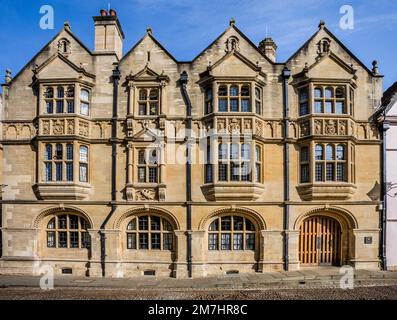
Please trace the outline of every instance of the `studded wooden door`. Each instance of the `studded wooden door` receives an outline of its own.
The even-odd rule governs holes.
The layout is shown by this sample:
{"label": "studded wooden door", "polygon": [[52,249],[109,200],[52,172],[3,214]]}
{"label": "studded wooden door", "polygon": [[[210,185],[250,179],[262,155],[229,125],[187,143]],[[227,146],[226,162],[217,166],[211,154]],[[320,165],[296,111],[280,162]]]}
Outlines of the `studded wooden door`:
{"label": "studded wooden door", "polygon": [[324,216],[314,216],[303,221],[300,227],[299,258],[302,265],[340,265],[341,230],[340,224],[335,219]]}

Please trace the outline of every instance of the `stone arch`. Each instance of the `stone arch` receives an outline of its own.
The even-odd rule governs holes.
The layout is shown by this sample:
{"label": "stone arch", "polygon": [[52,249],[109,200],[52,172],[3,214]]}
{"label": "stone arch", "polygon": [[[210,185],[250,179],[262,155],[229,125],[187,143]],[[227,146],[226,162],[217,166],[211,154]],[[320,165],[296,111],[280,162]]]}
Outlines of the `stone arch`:
{"label": "stone arch", "polygon": [[353,229],[358,229],[358,224],[357,220],[352,214],[352,213],[345,209],[338,207],[318,207],[298,216],[294,223],[294,230],[298,230],[302,222],[307,218],[311,216],[318,215],[328,216],[335,219],[341,224],[342,228]]}
{"label": "stone arch", "polygon": [[6,138],[9,139],[17,139],[17,130],[15,126],[13,125],[9,125],[11,126],[8,126],[6,133]]}
{"label": "stone arch", "polygon": [[85,219],[87,220],[90,225],[91,228],[93,228],[93,222],[92,220],[86,212],[78,208],[70,206],[64,207],[56,206],[58,207],[51,207],[43,210],[37,215],[32,224],[32,228],[38,229],[42,220],[47,216],[52,214],[65,213],[74,213],[81,216]]}
{"label": "stone arch", "polygon": [[147,207],[138,207],[130,209],[129,209],[118,217],[114,222],[113,227],[116,230],[120,230],[120,227],[123,221],[129,217],[135,215],[149,213],[157,214],[166,218],[170,221],[174,229],[175,230],[179,230],[180,226],[177,218],[169,211],[162,208],[161,208],[149,206]]}
{"label": "stone arch", "polygon": [[240,214],[245,216],[251,219],[255,222],[259,229],[258,231],[261,230],[265,230],[267,229],[265,221],[260,214],[253,210],[248,208],[240,207],[226,207],[215,210],[211,213],[202,219],[199,224],[199,230],[207,231],[209,224],[213,218],[224,215],[233,214]]}
{"label": "stone arch", "polygon": [[26,125],[25,124],[22,128],[21,133],[21,138],[30,138],[31,136],[31,130],[30,126]]}

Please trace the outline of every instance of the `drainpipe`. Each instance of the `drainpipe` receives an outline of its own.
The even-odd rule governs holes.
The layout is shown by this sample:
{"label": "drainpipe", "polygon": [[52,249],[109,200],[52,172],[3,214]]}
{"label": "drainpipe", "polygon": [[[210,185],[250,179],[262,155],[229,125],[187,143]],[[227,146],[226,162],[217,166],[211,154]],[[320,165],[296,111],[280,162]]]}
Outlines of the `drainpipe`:
{"label": "drainpipe", "polygon": [[183,71],[180,76],[181,91],[186,107],[186,125],[185,136],[187,157],[186,166],[186,194],[187,234],[187,261],[188,277],[191,278],[192,276],[192,234],[191,236],[192,228],[192,222],[191,203],[192,199],[191,182],[191,145],[192,139],[191,135],[192,121],[191,110],[192,108],[190,99],[187,90],[188,76],[186,72],[187,71]]}
{"label": "drainpipe", "polygon": [[112,145],[112,158],[111,181],[111,209],[109,213],[100,228],[101,258],[102,277],[105,277],[106,273],[106,236],[104,231],[108,222],[117,208],[116,202],[117,190],[116,182],[117,180],[117,126],[118,112],[117,108],[118,104],[118,88],[120,76],[120,72],[118,68],[118,64],[114,63],[115,67],[112,73],[113,89],[113,101],[112,122],[112,126],[111,137],[110,141]]}
{"label": "drainpipe", "polygon": [[288,272],[289,266],[288,240],[289,220],[289,202],[290,198],[289,189],[289,134],[288,130],[289,128],[289,114],[288,91],[288,81],[292,72],[285,66],[282,72],[283,84],[283,110],[284,122],[284,211],[283,219],[284,237],[284,270]]}
{"label": "drainpipe", "polygon": [[[382,188],[381,189],[382,209],[380,213],[380,224],[381,232],[380,246],[381,268],[383,270],[387,270],[386,251],[386,231],[387,209],[387,176],[386,169],[387,171],[386,162],[386,155],[387,157],[386,148],[386,143],[387,131],[390,127],[389,123],[384,120],[380,127],[382,134],[382,141],[381,160],[382,158],[381,167],[381,173],[382,171],[381,180],[381,184]],[[386,113],[383,118],[386,119]]]}

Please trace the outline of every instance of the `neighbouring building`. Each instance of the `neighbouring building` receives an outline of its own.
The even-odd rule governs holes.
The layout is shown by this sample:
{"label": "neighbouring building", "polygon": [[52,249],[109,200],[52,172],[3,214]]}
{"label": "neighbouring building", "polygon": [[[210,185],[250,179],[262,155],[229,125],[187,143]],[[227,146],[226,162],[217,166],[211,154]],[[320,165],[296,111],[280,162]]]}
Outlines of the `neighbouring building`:
{"label": "neighbouring building", "polygon": [[382,105],[376,112],[374,118],[378,120],[381,126],[381,132],[383,135],[384,147],[383,145],[384,168],[384,185],[383,198],[385,206],[385,213],[382,222],[384,227],[382,228],[383,250],[383,256],[385,260],[383,263],[388,270],[397,270],[397,165],[396,167],[397,159],[397,82],[396,82],[385,91],[382,100]]}
{"label": "neighbouring building", "polygon": [[42,265],[51,265],[57,274],[121,277],[144,275],[184,277],[243,272],[263,272],[282,269],[295,270],[308,266],[343,265],[372,269],[379,269],[381,191],[381,141],[377,127],[370,119],[382,96],[382,76],[378,74],[376,63],[371,70],[361,62],[321,23],[312,37],[285,62],[276,62],[277,46],[271,38],[265,38],[257,47],[236,27],[233,18],[227,29],[191,61],[178,61],[155,38],[151,29],[124,55],[123,50],[124,32],[115,11],[102,10],[100,16],[94,16],[95,40],[94,52],[87,48],[72,32],[68,23],[14,78],[8,70],[3,90],[2,125],[2,256],[0,260],[0,274],[38,274]]}

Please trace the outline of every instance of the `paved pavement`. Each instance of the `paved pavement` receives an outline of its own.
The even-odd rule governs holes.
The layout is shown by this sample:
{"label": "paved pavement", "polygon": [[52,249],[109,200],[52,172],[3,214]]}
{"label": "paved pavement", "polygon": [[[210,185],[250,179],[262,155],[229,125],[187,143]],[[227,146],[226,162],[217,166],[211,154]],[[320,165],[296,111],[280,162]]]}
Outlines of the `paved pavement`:
{"label": "paved pavement", "polygon": [[[341,284],[341,278],[347,275],[340,273],[340,268],[318,268],[316,269],[305,269],[298,271],[242,274],[225,275],[213,277],[186,279],[163,278],[150,276],[145,276],[133,278],[89,278],[75,277],[68,275],[58,276],[54,278],[54,287],[57,288],[125,289],[132,290],[164,290],[168,289],[189,290],[244,290],[269,289],[340,288]],[[382,286],[390,286],[397,285],[397,271],[384,271],[353,270],[354,274],[353,283],[355,287]],[[39,288],[40,277],[26,276],[16,276],[0,275],[0,288],[19,288],[23,287],[32,288]]]}

